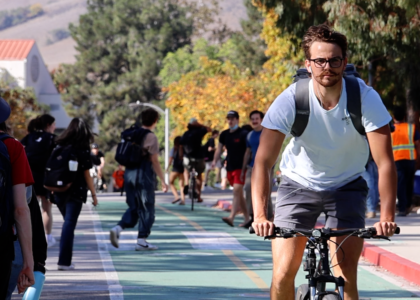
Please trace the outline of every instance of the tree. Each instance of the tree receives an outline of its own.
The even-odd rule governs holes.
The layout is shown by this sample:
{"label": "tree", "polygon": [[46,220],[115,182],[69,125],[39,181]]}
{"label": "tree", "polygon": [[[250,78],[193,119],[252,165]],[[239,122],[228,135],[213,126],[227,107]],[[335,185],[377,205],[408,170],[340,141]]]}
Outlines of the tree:
{"label": "tree", "polygon": [[4,98],[7,101],[11,108],[11,115],[7,121],[7,125],[11,128],[13,136],[20,140],[26,135],[27,131],[27,124],[29,120],[41,114],[48,112],[47,107],[39,104],[36,100],[35,95],[33,90],[29,88],[25,89],[18,87],[11,87],[5,82],[0,81],[0,97]]}
{"label": "tree", "polygon": [[191,35],[193,30],[193,20],[188,7],[179,5],[177,0],[89,0],[87,7],[87,14],[80,16],[79,25],[70,25],[70,34],[76,42],[77,60],[74,65],[65,65],[54,74],[56,84],[61,92],[64,100],[68,103],[67,108],[70,115],[86,118],[93,126],[93,119],[97,118],[100,125],[100,145],[106,151],[112,148],[118,140],[120,132],[132,123],[135,117],[128,107],[128,103],[138,101],[147,102],[160,100],[160,89],[157,77],[163,60],[168,52],[174,52],[179,48],[190,44]]}

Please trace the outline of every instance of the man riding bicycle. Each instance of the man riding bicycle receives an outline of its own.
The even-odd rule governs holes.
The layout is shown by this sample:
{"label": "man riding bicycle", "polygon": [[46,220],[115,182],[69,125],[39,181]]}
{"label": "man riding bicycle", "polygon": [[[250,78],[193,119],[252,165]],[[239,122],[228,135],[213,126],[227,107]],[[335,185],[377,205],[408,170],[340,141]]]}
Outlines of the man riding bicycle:
{"label": "man riding bicycle", "polygon": [[202,149],[202,141],[205,135],[209,132],[211,132],[211,128],[198,123],[197,119],[191,118],[187,127],[189,129],[182,135],[180,144],[183,150],[183,158],[184,164],[186,171],[186,183],[190,182],[189,181],[189,172],[193,167],[197,174],[197,192],[198,202],[202,202],[201,194],[202,180],[202,174],[205,170],[205,166],[204,153]]}
{"label": "man riding bicycle", "polygon": [[[293,229],[310,229],[314,227],[321,212],[325,213],[326,219],[325,227],[336,229],[361,228],[365,226],[365,216],[367,188],[366,182],[360,177],[366,164],[369,154],[368,139],[373,158],[377,164],[379,173],[379,190],[381,197],[381,220],[374,225],[379,235],[393,236],[396,226],[394,222],[396,191],[396,172],[392,155],[390,131],[388,124],[391,118],[377,93],[361,80],[357,79],[360,88],[362,117],[361,121],[366,133],[366,137],[357,131],[347,109],[347,101],[356,101],[347,98],[346,81],[343,75],[347,62],[347,42],[346,37],[324,25],[310,27],[303,39],[302,46],[306,56],[305,65],[311,77],[308,88],[310,113],[307,126],[301,135],[293,138],[284,151],[280,165],[282,180],[277,196],[274,222],[270,222],[266,217],[267,204],[270,199],[270,171],[277,158],[286,135],[290,133],[297,116],[295,105],[297,83],[293,84],[282,93],[272,104],[263,121],[263,129],[252,175],[252,194],[254,213],[253,229],[260,237],[274,234],[274,227],[287,227]],[[273,274],[271,290],[271,299],[294,299],[294,279],[300,266],[307,239],[300,237],[287,239],[276,239],[272,240],[273,266]],[[357,267],[364,240],[352,236],[342,247],[345,257],[340,250],[332,261],[335,276],[342,276],[345,280],[345,300],[358,300],[357,283]],[[331,238],[330,250],[333,254],[343,238]]]}

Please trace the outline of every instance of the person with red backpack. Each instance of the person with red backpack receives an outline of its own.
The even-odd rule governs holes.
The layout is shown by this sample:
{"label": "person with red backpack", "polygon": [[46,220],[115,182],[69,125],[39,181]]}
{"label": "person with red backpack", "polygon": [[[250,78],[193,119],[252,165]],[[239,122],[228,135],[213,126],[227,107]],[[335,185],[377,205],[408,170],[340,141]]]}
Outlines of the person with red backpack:
{"label": "person with red backpack", "polygon": [[21,141],[25,148],[25,150],[35,182],[34,186],[36,194],[41,199],[41,203],[44,227],[49,248],[56,244],[56,241],[51,233],[52,231],[53,218],[52,213],[52,204],[50,201],[51,193],[43,186],[45,166],[55,146],[54,138],[55,139],[54,131],[56,127],[55,122],[55,118],[48,114],[44,114],[31,121],[31,126],[28,125],[28,134]]}
{"label": "person with red backpack", "polygon": [[0,97],[0,164],[1,174],[0,179],[3,183],[0,188],[0,216],[1,220],[0,229],[0,238],[2,242],[0,249],[0,299],[5,299],[7,292],[12,262],[14,258],[14,248],[13,244],[14,238],[13,225],[15,225],[19,241],[22,249],[23,261],[23,267],[18,278],[18,291],[21,292],[35,283],[33,274],[34,264],[32,249],[32,232],[30,214],[26,198],[26,191],[25,187],[33,184],[34,182],[28,161],[22,144],[7,134],[8,129],[5,122],[9,117],[11,113],[10,107],[6,101]]}

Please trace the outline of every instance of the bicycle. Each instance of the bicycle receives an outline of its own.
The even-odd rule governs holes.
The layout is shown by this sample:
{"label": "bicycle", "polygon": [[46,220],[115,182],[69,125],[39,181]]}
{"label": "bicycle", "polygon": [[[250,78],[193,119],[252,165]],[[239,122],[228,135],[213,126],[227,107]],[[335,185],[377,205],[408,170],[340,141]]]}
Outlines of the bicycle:
{"label": "bicycle", "polygon": [[[309,230],[295,230],[287,228],[283,228],[275,227],[275,232],[273,235],[264,237],[264,239],[301,237],[305,237],[309,240],[306,245],[307,253],[303,263],[303,270],[309,274],[305,276],[309,284],[303,284],[299,286],[296,293],[295,300],[344,300],[344,280],[341,276],[337,278],[332,275],[329,259],[329,251],[328,242],[331,237],[347,236],[338,246],[334,255],[340,250],[343,243],[351,236],[355,236],[368,239],[373,238],[391,240],[387,237],[378,235],[375,227],[338,230],[333,230],[329,228],[325,228]],[[333,283],[337,286],[335,291],[326,291],[326,283]],[[320,253],[320,258],[317,267],[316,249]],[[254,229],[250,226],[249,231],[251,234],[255,233]],[[397,234],[401,233],[398,226],[395,232]]]}

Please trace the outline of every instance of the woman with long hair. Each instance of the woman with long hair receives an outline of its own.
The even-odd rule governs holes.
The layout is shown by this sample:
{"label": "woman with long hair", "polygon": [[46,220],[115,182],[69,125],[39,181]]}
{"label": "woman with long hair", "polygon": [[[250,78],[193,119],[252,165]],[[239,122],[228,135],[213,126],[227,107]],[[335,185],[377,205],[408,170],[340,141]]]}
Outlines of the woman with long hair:
{"label": "woman with long hair", "polygon": [[23,138],[21,142],[24,146],[35,182],[34,187],[36,195],[41,199],[41,203],[44,227],[45,230],[48,247],[55,245],[56,241],[52,235],[52,226],[53,222],[52,211],[52,204],[50,201],[51,193],[43,187],[45,167],[48,160],[55,146],[54,140],[55,138],[54,132],[56,127],[55,118],[48,114],[44,114],[30,121],[28,125],[28,134]]}
{"label": "woman with long hair", "polygon": [[72,253],[73,249],[74,233],[83,203],[86,203],[88,188],[91,192],[94,207],[98,204],[93,181],[89,172],[92,167],[92,163],[90,153],[90,145],[93,141],[93,135],[88,125],[80,118],[73,118],[67,129],[56,139],[57,147],[65,147],[70,146],[72,153],[77,159],[77,174],[73,183],[65,192],[55,192],[55,200],[60,211],[64,219],[61,236],[58,266],[58,270],[72,270],[76,267],[72,263]]}
{"label": "woman with long hair", "polygon": [[[170,174],[170,187],[172,192],[174,196],[174,200],[171,203],[174,204],[180,201],[180,205],[185,205],[185,197],[183,189],[184,185],[184,168],[183,164],[182,151],[180,146],[181,136],[177,136],[174,140],[174,147],[171,149],[167,172],[169,172],[170,165],[172,166],[172,170]],[[181,198],[179,198],[176,187],[175,186],[175,182],[178,177],[180,190]]]}

